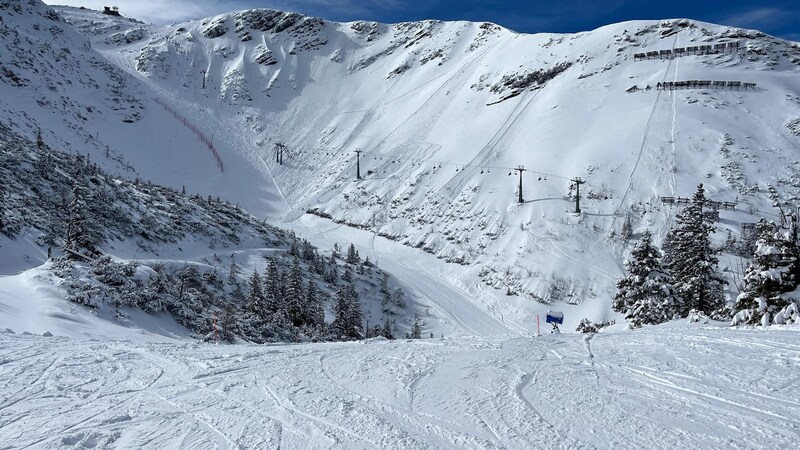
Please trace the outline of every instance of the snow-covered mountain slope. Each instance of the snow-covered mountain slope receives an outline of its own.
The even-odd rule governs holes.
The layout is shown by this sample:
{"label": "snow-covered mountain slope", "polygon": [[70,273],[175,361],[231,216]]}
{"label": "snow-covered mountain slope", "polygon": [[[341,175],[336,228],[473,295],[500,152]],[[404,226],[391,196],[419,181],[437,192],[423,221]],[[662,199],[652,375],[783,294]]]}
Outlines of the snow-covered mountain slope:
{"label": "snow-covered mountain slope", "polygon": [[[130,177],[138,177],[179,189],[184,185],[189,192],[236,200],[249,210],[262,216],[277,211],[270,203],[283,201],[266,186],[268,181],[245,160],[229,155],[224,160],[226,171],[220,172],[206,145],[154,100],[158,94],[96,51],[89,39],[65,22],[59,14],[39,1],[7,0],[0,5],[0,121],[32,140],[40,129],[45,143],[56,150],[87,155],[104,169]],[[110,24],[102,30],[112,37],[115,27],[126,30],[140,26],[138,22],[120,18],[120,25]],[[234,192],[250,192],[247,198],[233,196]],[[214,130],[203,130],[212,139]]]}
{"label": "snow-covered mountain slope", "polygon": [[658,327],[638,332],[572,335],[502,340],[487,338],[266,346],[216,346],[205,344],[158,344],[76,340],[0,334],[0,435],[6,448],[203,448],[362,449],[701,448],[793,448],[798,439],[800,392],[796,387],[798,358],[797,331],[774,326],[768,330]]}
{"label": "snow-covered mountain slope", "polygon": [[[772,185],[792,199],[796,194],[799,139],[796,122],[800,115],[800,47],[758,32],[686,20],[625,22],[574,35],[521,35],[491,24],[431,21],[390,25],[363,22],[337,23],[271,10],[248,10],[166,27],[145,27],[142,39],[130,42],[102,32],[106,24],[86,19],[86,12],[64,9],[65,16],[92,37],[102,53],[162,92],[186,115],[198,121],[217,120],[216,135],[236,143],[235,150],[273,177],[294,212],[310,211],[405,243],[467,266],[465,272],[501,289],[546,301],[580,302],[587,298],[607,299],[628,247],[618,236],[624,217],[630,217],[636,231],[648,228],[663,234],[675,209],[661,204],[659,196],[688,196],[701,181],[715,200],[737,202],[737,212],[724,211],[722,225],[739,233],[739,224],[774,214],[766,187]],[[755,82],[755,89],[707,87],[659,91],[658,83],[690,80]],[[573,214],[571,178],[582,177],[582,215]],[[683,48],[678,58],[637,60],[636,53]],[[285,165],[274,164],[274,143],[285,142],[290,152]],[[523,204],[517,204],[518,166],[523,165]],[[363,180],[355,181],[356,150],[361,150]],[[724,46],[719,51],[692,51],[691,46]]]}
{"label": "snow-covered mountain slope", "polygon": [[[337,23],[271,10],[247,10],[161,28],[66,6],[58,10],[84,37],[65,29],[66,42],[82,43],[86,52],[76,64],[101,56],[126,72],[124,92],[142,101],[138,123],[123,123],[124,114],[110,120],[113,110],[80,125],[112,145],[141,177],[238,202],[259,215],[296,217],[307,210],[393,239],[462,265],[449,280],[465,288],[478,279],[498,289],[499,295],[474,291],[500,317],[531,320],[530,299],[574,304],[590,299],[592,320],[607,319],[609,297],[630,244],[618,237],[623,221],[629,216],[637,232],[650,227],[658,237],[669,225],[675,207],[661,204],[660,195],[688,196],[701,181],[714,200],[738,202],[736,211],[723,211],[720,226],[739,234],[741,223],[774,216],[768,184],[789,200],[796,195],[800,52],[798,45],[752,31],[686,20],[625,22],[574,35],[521,35],[492,24],[431,21],[390,25],[364,22]],[[56,113],[31,103],[17,106],[12,116],[31,115],[30,130],[55,128],[77,146],[91,139],[52,123]],[[656,83],[688,80],[756,82],[755,89],[701,88],[659,91]],[[50,38],[29,27],[16,31],[21,15],[5,18],[4,25],[42,45]],[[208,148],[199,143],[191,126],[212,140],[226,166],[221,175]],[[637,53],[685,48],[678,58],[638,60]],[[51,94],[40,87],[12,87],[7,80],[1,87],[22,97]],[[581,176],[582,214],[575,215],[570,179]],[[285,165],[273,163],[275,142],[289,146]],[[517,204],[517,166],[523,165],[523,204]],[[362,149],[362,181],[354,180],[356,149]],[[688,49],[718,44],[733,45],[715,53]],[[78,88],[62,90],[64,98],[85,98]],[[102,164],[106,147],[92,146]],[[168,114],[153,96],[177,113]],[[100,100],[91,103],[94,111],[104,108]],[[38,23],[48,19],[39,6]]]}

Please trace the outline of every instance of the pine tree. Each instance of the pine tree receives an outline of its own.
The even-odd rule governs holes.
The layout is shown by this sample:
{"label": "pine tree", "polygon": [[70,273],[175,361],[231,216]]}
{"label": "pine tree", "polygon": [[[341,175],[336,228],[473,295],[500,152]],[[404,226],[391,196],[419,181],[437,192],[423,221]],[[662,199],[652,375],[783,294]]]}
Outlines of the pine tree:
{"label": "pine tree", "polygon": [[354,244],[351,243],[348,249],[347,255],[346,258],[346,263],[352,265],[356,265],[360,263],[360,258],[356,249],[355,248]]}
{"label": "pine tree", "polygon": [[652,243],[652,237],[649,231],[645,231],[631,253],[630,259],[625,262],[627,276],[621,279],[617,284],[618,291],[613,300],[612,305],[614,310],[623,313],[632,325],[636,327],[646,324],[657,324],[670,320],[674,301],[668,275],[662,266],[660,259],[660,252]]}
{"label": "pine tree", "polygon": [[80,254],[87,254],[92,257],[98,253],[96,249],[94,241],[89,229],[86,214],[87,209],[86,200],[86,191],[80,182],[76,182],[73,187],[72,198],[68,206],[69,216],[67,230],[67,234],[64,245],[64,249],[70,259],[74,259]]}
{"label": "pine tree", "polygon": [[238,265],[233,261],[231,261],[228,276],[227,283],[230,285],[234,285],[238,284],[238,277],[240,270]]}
{"label": "pine tree", "polygon": [[304,306],[303,279],[299,261],[296,257],[289,274],[284,297],[284,302],[289,320],[296,326],[300,326],[307,322],[306,312]]}
{"label": "pine tree", "polygon": [[631,221],[630,216],[626,216],[626,218],[623,224],[621,232],[621,236],[623,240],[629,240],[631,237],[633,233],[632,225]]}
{"label": "pine tree", "polygon": [[266,272],[264,283],[265,287],[264,289],[265,293],[266,309],[270,315],[275,313],[282,309],[284,304],[280,285],[282,277],[275,258],[270,258]]}
{"label": "pine tree", "polygon": [[415,319],[410,337],[412,339],[421,339],[421,325],[418,316],[415,316]]}
{"label": "pine tree", "polygon": [[347,283],[351,283],[353,280],[353,276],[351,268],[349,264],[345,266],[345,270],[342,276],[342,280],[346,282]]}
{"label": "pine tree", "polygon": [[220,332],[222,340],[232,341],[234,337],[239,331],[236,326],[236,317],[237,313],[236,308],[233,304],[228,303],[224,308],[220,318]]}
{"label": "pine tree", "polygon": [[710,207],[702,184],[700,184],[690,204],[676,216],[676,226],[673,230],[669,250],[669,270],[673,278],[673,283],[677,297],[681,299],[676,312],[686,317],[691,310],[699,311],[711,316],[721,314],[724,305],[723,290],[725,281],[717,271],[718,260],[716,251],[712,248],[710,238],[716,229],[715,223],[718,218],[718,211]]}
{"label": "pine tree", "polygon": [[324,326],[325,323],[324,318],[324,311],[321,303],[316,285],[312,279],[309,279],[306,290],[305,305],[308,316],[308,325],[314,328],[318,329]]}
{"label": "pine tree", "polygon": [[359,297],[353,285],[349,284],[347,289],[348,291],[349,302],[348,311],[348,317],[349,337],[356,339],[360,339],[364,337],[363,317],[361,305]]}
{"label": "pine tree", "polygon": [[325,281],[332,285],[336,286],[338,283],[339,274],[338,276],[338,265],[335,260],[336,259],[331,258],[330,267],[329,271],[327,272],[325,277]]}
{"label": "pine tree", "polygon": [[754,227],[758,236],[752,261],[745,274],[745,292],[741,293],[737,299],[735,309],[739,311],[733,321],[733,325],[748,324],[758,324],[769,325],[778,312],[793,302],[783,294],[794,291],[800,282],[800,252],[797,245],[796,221],[792,220],[792,230],[781,230],[776,224],[762,220]]}
{"label": "pine tree", "polygon": [[348,314],[349,306],[349,300],[347,292],[347,286],[343,286],[335,293],[334,316],[334,320],[332,323],[332,330],[335,337],[339,339],[344,339],[348,336],[349,324]]}
{"label": "pine tree", "polygon": [[335,318],[332,324],[333,331],[337,338],[342,339],[360,339],[364,336],[363,327],[363,318],[360,303],[357,292],[352,284],[347,284],[339,289],[336,294],[336,302],[334,306],[334,312]]}
{"label": "pine tree", "polygon": [[45,145],[42,135],[41,130],[37,130],[36,140],[36,144],[38,149],[44,149]]}
{"label": "pine tree", "polygon": [[305,260],[313,263],[316,258],[316,249],[311,245],[309,241],[303,239],[301,245],[302,250],[301,251],[302,258]]}
{"label": "pine tree", "polygon": [[387,316],[384,322],[381,335],[385,338],[391,340],[395,339],[394,338],[392,331],[392,329],[391,324]]}
{"label": "pine tree", "polygon": [[246,309],[251,313],[259,317],[264,318],[266,314],[265,299],[263,291],[261,278],[255,269],[249,280],[249,294],[247,298]]}

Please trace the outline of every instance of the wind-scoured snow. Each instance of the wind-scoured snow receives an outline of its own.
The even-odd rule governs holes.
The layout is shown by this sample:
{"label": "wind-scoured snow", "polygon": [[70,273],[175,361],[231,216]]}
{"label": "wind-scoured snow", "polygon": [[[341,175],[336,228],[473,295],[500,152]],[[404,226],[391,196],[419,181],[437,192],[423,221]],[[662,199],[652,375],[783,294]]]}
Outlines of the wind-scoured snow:
{"label": "wind-scoured snow", "polygon": [[773,327],[770,331],[669,326],[638,332],[564,335],[509,339],[474,338],[262,346],[91,341],[1,334],[0,381],[0,448],[280,448],[407,449],[653,448],[792,448],[800,437],[800,398],[796,368],[800,361],[796,330]]}

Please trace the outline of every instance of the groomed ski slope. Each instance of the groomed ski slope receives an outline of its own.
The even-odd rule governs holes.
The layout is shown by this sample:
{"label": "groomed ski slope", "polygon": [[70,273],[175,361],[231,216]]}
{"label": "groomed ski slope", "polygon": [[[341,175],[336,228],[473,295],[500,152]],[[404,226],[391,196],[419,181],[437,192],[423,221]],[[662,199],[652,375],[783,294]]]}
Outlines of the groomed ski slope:
{"label": "groomed ski slope", "polygon": [[641,331],[584,335],[548,335],[540,337],[436,339],[269,346],[234,346],[192,343],[163,343],[88,341],[65,338],[0,334],[0,448],[116,448],[291,449],[336,448],[350,449],[579,448],[793,448],[800,438],[800,396],[798,370],[800,355],[797,329],[742,330],[674,325]]}

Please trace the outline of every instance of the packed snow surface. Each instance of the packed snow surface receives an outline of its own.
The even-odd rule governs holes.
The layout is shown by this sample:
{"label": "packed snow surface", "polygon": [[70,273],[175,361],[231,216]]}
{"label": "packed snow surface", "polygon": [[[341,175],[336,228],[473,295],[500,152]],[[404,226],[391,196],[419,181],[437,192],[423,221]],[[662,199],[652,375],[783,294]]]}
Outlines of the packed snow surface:
{"label": "packed snow surface", "polygon": [[0,333],[0,448],[282,448],[408,449],[435,448],[793,448],[800,438],[800,391],[797,384],[800,347],[796,329],[772,327],[768,330],[670,326],[639,331],[582,335],[548,335],[540,337],[439,339],[263,346],[98,341]]}

